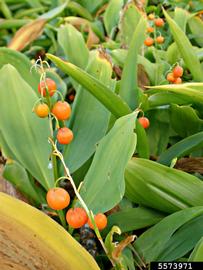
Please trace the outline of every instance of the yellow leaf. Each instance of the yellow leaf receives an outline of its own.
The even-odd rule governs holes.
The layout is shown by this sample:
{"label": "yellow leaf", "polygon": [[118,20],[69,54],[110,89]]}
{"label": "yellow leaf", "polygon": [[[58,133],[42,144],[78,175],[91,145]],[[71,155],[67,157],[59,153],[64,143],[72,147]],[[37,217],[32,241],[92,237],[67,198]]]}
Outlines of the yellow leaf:
{"label": "yellow leaf", "polygon": [[40,211],[25,203],[12,197],[0,192],[0,251],[0,270],[17,269],[21,269],[60,270],[99,270],[99,268],[91,255],[73,238],[57,223]]}

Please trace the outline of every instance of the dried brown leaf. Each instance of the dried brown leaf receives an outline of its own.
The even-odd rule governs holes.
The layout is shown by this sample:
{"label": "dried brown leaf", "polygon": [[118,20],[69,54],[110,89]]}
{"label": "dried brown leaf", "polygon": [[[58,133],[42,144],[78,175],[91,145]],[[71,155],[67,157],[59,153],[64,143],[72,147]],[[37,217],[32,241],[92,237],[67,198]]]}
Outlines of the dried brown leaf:
{"label": "dried brown leaf", "polygon": [[131,235],[129,236],[123,240],[117,245],[112,253],[112,257],[114,260],[118,260],[121,254],[125,247],[126,247],[131,243],[134,241],[136,236],[135,235]]}
{"label": "dried brown leaf", "polygon": [[19,51],[23,50],[26,46],[39,37],[42,33],[45,25],[47,21],[46,19],[39,19],[27,24],[19,29],[16,33],[8,46],[8,48]]}

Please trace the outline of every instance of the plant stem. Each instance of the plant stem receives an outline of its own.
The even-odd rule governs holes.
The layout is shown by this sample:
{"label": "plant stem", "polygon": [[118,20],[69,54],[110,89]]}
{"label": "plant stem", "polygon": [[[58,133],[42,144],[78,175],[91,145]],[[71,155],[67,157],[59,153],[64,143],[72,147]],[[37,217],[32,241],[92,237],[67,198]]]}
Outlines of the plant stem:
{"label": "plant stem", "polygon": [[51,138],[49,139],[52,144],[54,150],[52,154],[58,156],[63,166],[65,171],[65,175],[70,182],[74,190],[76,196],[80,202],[82,206],[86,212],[92,223],[93,224],[95,233],[101,245],[107,256],[111,262],[113,266],[116,266],[116,264],[110,256],[101,236],[100,232],[95,223],[93,212],[89,210],[86,204],[79,193],[73,179],[70,174],[70,172],[68,168],[65,163],[62,153],[58,150],[52,139]]}
{"label": "plant stem", "polygon": [[67,226],[65,216],[63,211],[62,210],[58,210],[57,212],[61,222],[62,225],[65,229]]}

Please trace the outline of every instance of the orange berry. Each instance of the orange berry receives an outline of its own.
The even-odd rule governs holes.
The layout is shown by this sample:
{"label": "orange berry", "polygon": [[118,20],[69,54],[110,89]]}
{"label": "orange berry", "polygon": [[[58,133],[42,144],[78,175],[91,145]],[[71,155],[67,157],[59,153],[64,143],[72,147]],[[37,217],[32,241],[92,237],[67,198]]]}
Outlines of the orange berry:
{"label": "orange berry", "polygon": [[70,197],[68,192],[65,189],[57,187],[58,188],[52,188],[48,190],[46,197],[47,203],[49,207],[55,210],[61,210],[65,208],[69,205],[70,201]]}
{"label": "orange berry", "polygon": [[169,82],[173,83],[175,80],[173,73],[168,73],[166,78]]}
{"label": "orange berry", "polygon": [[47,117],[49,113],[49,109],[48,105],[44,103],[42,103],[38,104],[35,108],[34,111],[38,117],[43,118]]}
{"label": "orange berry", "polygon": [[84,209],[82,208],[72,208],[68,210],[66,214],[66,218],[67,222],[71,227],[76,229],[81,227],[85,225],[87,223],[88,219],[88,217]]}
{"label": "orange berry", "polygon": [[159,36],[156,38],[156,42],[160,44],[162,44],[164,41],[164,37],[163,36]]}
{"label": "orange berry", "polygon": [[68,98],[70,101],[74,101],[75,97],[75,95],[74,94],[70,94],[68,97]]}
{"label": "orange berry", "polygon": [[174,84],[181,84],[182,83],[182,79],[179,77],[175,79]]}
{"label": "orange berry", "polygon": [[46,78],[45,83],[43,80],[40,84],[39,82],[38,88],[38,92],[41,94],[42,91],[42,95],[45,97],[47,95],[46,90],[47,87],[47,90],[50,96],[53,96],[56,91],[57,87],[55,81],[49,78]]}
{"label": "orange berry", "polygon": [[153,45],[154,41],[151,37],[147,37],[144,42],[145,45],[148,46],[148,47]]}
{"label": "orange berry", "polygon": [[163,27],[164,25],[164,20],[162,18],[158,18],[154,20],[155,25],[158,27]]}
{"label": "orange berry", "polygon": [[147,30],[148,33],[153,33],[154,32],[154,28],[152,27],[148,27]]}
{"label": "orange berry", "polygon": [[150,13],[148,16],[149,21],[150,20],[154,20],[155,16],[154,14]]}
{"label": "orange berry", "polygon": [[181,66],[177,65],[178,66],[174,67],[173,72],[173,74],[175,78],[182,77],[183,73],[183,68]]}
{"label": "orange berry", "polygon": [[140,117],[138,120],[139,122],[143,127],[145,129],[149,127],[150,123],[148,119],[149,118],[144,117]]}
{"label": "orange berry", "polygon": [[55,115],[58,120],[65,120],[69,118],[71,114],[71,109],[70,105],[66,102],[59,101],[55,103],[52,109],[52,113]]}
{"label": "orange berry", "polygon": [[69,144],[73,139],[73,133],[69,128],[65,127],[61,128],[58,131],[57,135],[57,139],[60,144]]}
{"label": "orange berry", "polygon": [[[99,230],[103,230],[107,225],[107,217],[102,213],[97,213],[99,214],[95,215],[94,219],[97,227],[98,227]],[[88,219],[88,224],[91,229],[94,229],[94,227],[90,219]]]}

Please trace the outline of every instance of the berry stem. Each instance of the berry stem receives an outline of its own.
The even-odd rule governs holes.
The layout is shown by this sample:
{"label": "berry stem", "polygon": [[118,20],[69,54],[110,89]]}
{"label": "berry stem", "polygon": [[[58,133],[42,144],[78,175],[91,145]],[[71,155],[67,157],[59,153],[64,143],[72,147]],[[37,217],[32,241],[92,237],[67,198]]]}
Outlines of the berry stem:
{"label": "berry stem", "polygon": [[65,216],[63,210],[57,210],[58,215],[60,220],[63,227],[66,228],[67,226]]}
{"label": "berry stem", "polygon": [[101,245],[107,256],[115,268],[116,264],[112,258],[110,256],[101,236],[100,232],[95,223],[94,216],[93,212],[89,210],[86,204],[79,193],[77,188],[72,177],[68,168],[65,163],[62,153],[57,149],[56,143],[50,138],[49,139],[49,140],[53,147],[53,155],[58,156],[64,168],[65,173],[65,177],[69,180],[74,190],[76,196],[80,202],[82,206],[86,212],[92,223],[93,224],[95,233]]}

